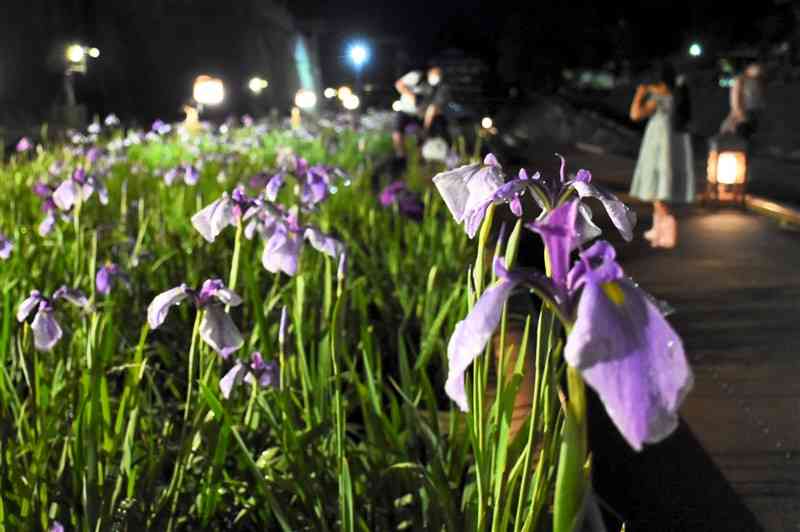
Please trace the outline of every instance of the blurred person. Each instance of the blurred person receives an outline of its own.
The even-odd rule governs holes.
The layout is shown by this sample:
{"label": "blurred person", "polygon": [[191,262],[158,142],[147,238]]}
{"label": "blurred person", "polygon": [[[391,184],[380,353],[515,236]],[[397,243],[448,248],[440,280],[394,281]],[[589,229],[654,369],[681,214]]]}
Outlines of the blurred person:
{"label": "blurred person", "polygon": [[748,64],[742,73],[736,78],[729,92],[730,111],[720,128],[720,133],[736,134],[749,141],[758,128],[766,104],[764,75],[763,68],[759,62],[755,61]]}
{"label": "blurred person", "polygon": [[426,138],[441,137],[449,144],[449,137],[444,110],[449,98],[449,91],[443,80],[442,69],[436,65],[432,65],[424,77],[422,71],[418,70],[411,71],[396,81],[395,88],[401,94],[400,107],[396,115],[393,136],[393,141],[396,160],[405,163],[405,134],[408,129],[422,126]]}
{"label": "blurred person", "polygon": [[691,116],[688,87],[683,78],[678,86],[675,68],[669,63],[663,63],[659,69],[658,83],[639,85],[630,108],[630,117],[634,122],[648,119],[631,185],[630,195],[653,203],[653,227],[643,234],[653,247],[673,248],[677,242],[677,222],[673,214],[671,204],[692,202],[695,194],[695,181],[692,152],[688,126]]}

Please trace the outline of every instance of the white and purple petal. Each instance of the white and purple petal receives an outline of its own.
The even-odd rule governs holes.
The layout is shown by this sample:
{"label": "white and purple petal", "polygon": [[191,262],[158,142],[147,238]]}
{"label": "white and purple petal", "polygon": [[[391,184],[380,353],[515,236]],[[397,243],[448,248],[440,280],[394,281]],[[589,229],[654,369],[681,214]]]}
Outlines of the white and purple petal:
{"label": "white and purple petal", "polygon": [[344,251],[344,245],[336,239],[323,233],[317,229],[312,227],[307,227],[304,233],[304,236],[310,243],[312,247],[318,251],[327,255],[336,260]]}
{"label": "white and purple petal", "polygon": [[279,225],[274,232],[265,245],[262,257],[262,264],[266,270],[275,273],[281,271],[291,276],[295,275],[297,271],[298,259],[301,250],[302,240],[299,235]]}
{"label": "white and purple petal", "polygon": [[465,390],[464,374],[474,359],[482,353],[497,327],[501,317],[503,306],[518,283],[516,279],[503,279],[485,291],[466,318],[458,323],[448,345],[448,359],[449,363],[448,376],[445,386],[446,393],[459,407],[463,411],[468,411],[469,407]]}
{"label": "white and purple petal", "polygon": [[189,296],[189,289],[184,283],[179,286],[168,290],[156,296],[148,307],[147,311],[148,321],[150,328],[155,329],[159,327],[165,320],[171,306],[179,304]]}
{"label": "white and purple petal", "polygon": [[63,211],[68,211],[78,200],[79,195],[83,195],[80,186],[73,179],[67,179],[60,184],[53,193],[52,198],[58,208]]}
{"label": "white and purple petal", "polygon": [[24,300],[19,307],[16,316],[18,322],[24,321],[37,306],[44,300],[41,294],[37,289],[30,292],[29,297]]}
{"label": "white and purple petal", "polygon": [[235,221],[233,209],[233,204],[226,192],[221,198],[213,202],[193,215],[191,219],[191,223],[207,242],[213,243],[216,237],[229,225],[235,225]]}
{"label": "white and purple petal", "polygon": [[219,380],[219,385],[222,395],[225,399],[228,399],[234,386],[241,384],[248,372],[247,367],[241,361],[237,360],[233,367]]}
{"label": "white and purple petal", "polygon": [[212,304],[205,307],[202,319],[200,325],[200,338],[225,359],[232,353],[241,348],[244,343],[244,339],[233,321],[221,305]]}
{"label": "white and purple petal", "polygon": [[636,213],[633,211],[615,196],[609,192],[600,189],[594,185],[587,181],[580,181],[576,180],[571,184],[580,198],[583,199],[591,197],[599,200],[602,204],[612,222],[626,241],[630,241],[633,237],[633,229],[636,224],[637,218]]}
{"label": "white and purple petal", "polygon": [[31,324],[31,328],[33,332],[35,348],[40,351],[50,351],[57,343],[61,338],[63,334],[61,327],[54,318],[52,308],[45,303],[40,305],[38,310]]}

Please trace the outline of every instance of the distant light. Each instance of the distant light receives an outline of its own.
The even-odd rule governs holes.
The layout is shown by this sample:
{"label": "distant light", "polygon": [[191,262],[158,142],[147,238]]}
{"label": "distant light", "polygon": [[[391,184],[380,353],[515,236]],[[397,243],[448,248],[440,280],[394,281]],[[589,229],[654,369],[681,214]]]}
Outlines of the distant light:
{"label": "distant light", "polygon": [[200,75],[195,80],[193,90],[193,98],[199,103],[205,105],[217,105],[223,102],[225,96],[224,85],[221,79],[216,78],[206,75]]}
{"label": "distant light", "polygon": [[697,57],[701,56],[703,52],[702,47],[699,43],[692,43],[690,47],[689,48],[689,54],[693,57]]}
{"label": "distant light", "polygon": [[255,94],[260,94],[269,85],[268,81],[262,78],[256,76],[250,79],[248,83],[249,90]]}
{"label": "distant light", "polygon": [[337,96],[337,90],[331,87],[329,87],[325,89],[323,94],[325,98],[329,99],[333,98]]}
{"label": "distant light", "polygon": [[357,70],[361,69],[362,66],[368,62],[370,54],[369,48],[363,43],[357,42],[350,45],[348,49],[348,55],[350,60]]}
{"label": "distant light", "polygon": [[489,117],[487,116],[482,118],[481,122],[481,126],[485,129],[491,129],[493,126],[493,120]]}
{"label": "distant light", "polygon": [[348,110],[354,110],[358,108],[360,104],[360,98],[356,95],[351,93],[351,94],[345,97],[342,101],[342,105]]}
{"label": "distant light", "polygon": [[397,100],[392,103],[392,110],[396,112],[400,112],[402,108],[402,102],[399,100]]}
{"label": "distant light", "polygon": [[337,96],[340,100],[345,101],[343,100],[353,93],[349,86],[342,86],[338,88],[337,92]]}
{"label": "distant light", "polygon": [[295,105],[301,109],[306,110],[313,108],[317,102],[317,96],[313,91],[305,89],[300,89],[296,94],[294,100]]}
{"label": "distant light", "polygon": [[88,49],[88,55],[93,58],[97,58],[100,56],[100,52],[98,48],[93,47]]}
{"label": "distant light", "polygon": [[74,63],[79,63],[83,62],[85,58],[85,54],[86,50],[83,46],[77,44],[73,44],[68,46],[66,50],[66,57],[69,62]]}

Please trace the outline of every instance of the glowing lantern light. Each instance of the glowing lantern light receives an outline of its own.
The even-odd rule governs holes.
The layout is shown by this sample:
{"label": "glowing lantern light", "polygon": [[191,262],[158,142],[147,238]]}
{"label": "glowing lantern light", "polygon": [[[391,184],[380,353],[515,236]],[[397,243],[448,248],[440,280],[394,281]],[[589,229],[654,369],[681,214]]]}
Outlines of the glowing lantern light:
{"label": "glowing lantern light", "polygon": [[485,129],[491,129],[493,126],[493,120],[489,117],[483,117],[481,121],[481,126]]}
{"label": "glowing lantern light", "polygon": [[329,87],[325,89],[323,94],[325,98],[329,99],[333,98],[337,96],[337,90],[331,87]]}
{"label": "glowing lantern light", "polygon": [[746,188],[748,174],[747,169],[747,146],[745,140],[734,136],[726,135],[712,140],[707,165],[707,195],[709,199],[722,200],[732,200],[736,202],[743,202]]}
{"label": "glowing lantern light", "polygon": [[398,112],[400,112],[403,106],[402,107],[402,102],[399,100],[397,100],[392,103],[392,107],[393,111]]}
{"label": "glowing lantern light", "polygon": [[100,52],[98,48],[92,47],[87,50],[88,55],[93,58],[97,58],[100,56]]}
{"label": "glowing lantern light", "polygon": [[193,88],[193,96],[196,101],[203,105],[219,105],[223,101],[225,96],[224,85],[221,79],[216,78],[206,75],[200,75],[195,80]]}

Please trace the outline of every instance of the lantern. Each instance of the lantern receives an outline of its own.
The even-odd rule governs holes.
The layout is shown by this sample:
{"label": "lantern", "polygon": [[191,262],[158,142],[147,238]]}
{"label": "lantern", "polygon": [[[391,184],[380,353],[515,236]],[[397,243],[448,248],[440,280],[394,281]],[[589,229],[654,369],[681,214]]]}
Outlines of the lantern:
{"label": "lantern", "polygon": [[707,165],[707,198],[719,201],[731,201],[744,204],[747,178],[747,142],[742,138],[731,135],[724,135],[713,139],[712,138]]}

